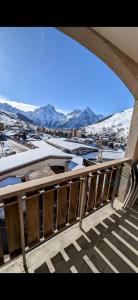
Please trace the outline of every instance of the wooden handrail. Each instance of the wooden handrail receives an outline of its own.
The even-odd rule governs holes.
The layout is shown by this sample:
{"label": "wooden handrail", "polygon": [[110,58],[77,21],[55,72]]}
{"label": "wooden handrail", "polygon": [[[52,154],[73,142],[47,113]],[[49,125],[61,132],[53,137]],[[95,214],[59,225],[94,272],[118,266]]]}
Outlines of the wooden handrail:
{"label": "wooden handrail", "polygon": [[58,181],[58,183],[69,180],[71,178],[75,178],[79,176],[84,176],[88,173],[90,173],[96,171],[113,166],[114,166],[131,161],[131,159],[129,158],[124,158],[126,159],[118,160],[114,160],[107,162],[87,167],[85,167],[72,171],[65,172],[63,173],[50,176],[38,179],[37,179],[22,183],[13,185],[12,186],[4,187],[0,189],[0,202],[5,199],[7,199],[11,197],[16,196],[22,195],[28,192],[37,190],[43,188],[45,185],[45,187],[56,184]]}

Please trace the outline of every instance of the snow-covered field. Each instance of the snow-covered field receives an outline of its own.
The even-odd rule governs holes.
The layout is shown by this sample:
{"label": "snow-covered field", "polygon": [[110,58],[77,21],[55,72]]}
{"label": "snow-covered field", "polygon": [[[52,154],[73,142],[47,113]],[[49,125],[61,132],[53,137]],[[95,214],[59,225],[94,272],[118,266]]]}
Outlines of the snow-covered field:
{"label": "snow-covered field", "polygon": [[0,142],[0,157],[3,158],[1,157],[9,155],[14,151],[16,153],[18,153],[23,152],[28,150],[29,149],[25,146],[13,140],[7,139],[9,140],[3,141],[3,145],[2,146]]}
{"label": "snow-covered field", "polygon": [[89,134],[93,134],[97,133],[100,134],[109,133],[109,134],[114,132],[117,133],[117,137],[123,137],[127,138],[129,131],[130,124],[133,110],[133,107],[122,112],[114,114],[113,116],[99,123],[95,124],[85,127],[86,132]]}

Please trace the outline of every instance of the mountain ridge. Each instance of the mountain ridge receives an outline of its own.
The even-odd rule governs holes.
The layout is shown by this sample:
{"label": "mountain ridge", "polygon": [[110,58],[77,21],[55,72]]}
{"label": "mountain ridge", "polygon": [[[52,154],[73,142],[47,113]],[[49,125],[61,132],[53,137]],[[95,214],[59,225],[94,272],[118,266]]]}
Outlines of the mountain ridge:
{"label": "mountain ridge", "polygon": [[[71,112],[67,114],[58,111],[53,105],[49,104],[43,107],[38,107],[32,111],[23,111],[9,104],[9,99],[7,103],[0,102],[0,110],[6,111],[12,113],[16,115],[19,114],[23,119],[23,115],[29,120],[35,124],[39,126],[41,126],[51,128],[72,129],[84,127],[84,126],[92,124],[96,122],[102,118],[104,118],[105,117],[101,115],[97,115],[88,107],[87,107],[83,109],[76,109]],[[11,103],[12,105],[12,100]]]}

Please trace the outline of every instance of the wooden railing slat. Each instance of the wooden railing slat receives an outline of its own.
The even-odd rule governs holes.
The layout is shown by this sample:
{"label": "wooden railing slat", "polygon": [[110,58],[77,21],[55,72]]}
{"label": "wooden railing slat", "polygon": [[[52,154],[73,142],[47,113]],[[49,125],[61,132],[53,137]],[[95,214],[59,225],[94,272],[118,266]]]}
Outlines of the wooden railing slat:
{"label": "wooden railing slat", "polygon": [[62,186],[62,188],[61,186],[57,192],[58,196],[57,201],[58,201],[57,206],[57,228],[59,229],[65,226],[66,222],[67,215],[68,203],[68,186]]}
{"label": "wooden railing slat", "polygon": [[95,204],[95,208],[96,206],[101,204],[103,199],[102,198],[103,185],[104,179],[104,172],[100,172],[98,181],[97,192]]}
{"label": "wooden railing slat", "polygon": [[81,204],[81,200],[82,190],[83,184],[82,180],[80,180],[79,189],[79,198],[78,202],[79,200],[78,205],[77,217],[80,217],[80,212]]}
{"label": "wooden railing slat", "polygon": [[110,188],[111,177],[112,173],[112,169],[111,168],[106,171],[105,180],[104,188],[103,195],[103,203],[106,203],[108,199],[108,196]]}
{"label": "wooden railing slat", "polygon": [[88,199],[87,210],[89,212],[94,208],[96,193],[96,187],[97,177],[98,173],[94,173],[96,174],[93,173],[93,178],[92,176],[90,182],[90,187]]}
{"label": "wooden railing slat", "polygon": [[39,240],[39,198],[38,194],[37,196],[33,195],[35,196],[30,197],[27,199],[26,200],[26,208],[27,226],[27,245],[31,246],[33,244],[37,243]]}
{"label": "wooden railing slat", "polygon": [[[7,231],[8,241],[9,253],[11,257],[15,256],[17,253],[21,253],[21,240],[20,229],[19,212],[19,208],[18,203],[15,203],[4,207],[5,215],[5,220]],[[18,200],[17,197],[12,197],[14,198],[7,199],[5,204],[7,203],[11,203]]]}
{"label": "wooden railing slat", "polygon": [[48,192],[43,195],[43,210],[44,222],[43,220],[44,224],[44,236],[49,236],[54,230],[54,195],[55,191],[53,190],[52,190]]}
{"label": "wooden railing slat", "polygon": [[115,194],[112,192],[114,192],[114,187],[115,181],[117,170],[117,168],[113,168],[111,178],[110,187],[108,196],[108,200],[113,200],[113,193],[114,195],[115,198]]}
{"label": "wooden railing slat", "polygon": [[77,210],[79,202],[79,191],[80,183],[78,180],[77,182],[73,182],[71,185],[70,195],[70,199],[69,214],[69,223],[70,223],[76,219],[77,215]]}
{"label": "wooden railing slat", "polygon": [[118,197],[118,195],[120,184],[122,174],[123,168],[123,164],[121,164],[118,168],[118,176],[116,184],[117,184],[116,187],[115,192],[115,196]]}

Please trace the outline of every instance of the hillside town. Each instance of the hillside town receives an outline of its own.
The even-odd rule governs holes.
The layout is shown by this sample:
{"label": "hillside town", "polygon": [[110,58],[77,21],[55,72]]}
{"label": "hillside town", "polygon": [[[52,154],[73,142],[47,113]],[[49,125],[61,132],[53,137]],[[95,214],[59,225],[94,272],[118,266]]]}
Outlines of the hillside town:
{"label": "hillside town", "polygon": [[[111,118],[99,121],[93,125],[72,129],[51,128],[40,126],[22,119],[16,115],[5,111],[1,111],[0,134],[0,183],[1,187],[7,183],[11,184],[11,180],[7,181],[11,176],[21,178],[22,181],[26,181],[34,178],[49,176],[58,173],[84,167],[113,159],[123,158],[127,143],[127,135],[120,136],[117,131],[112,129],[116,126],[105,127],[101,132],[92,128],[101,125],[105,122],[111,122]],[[14,181],[12,178],[12,184]]]}

